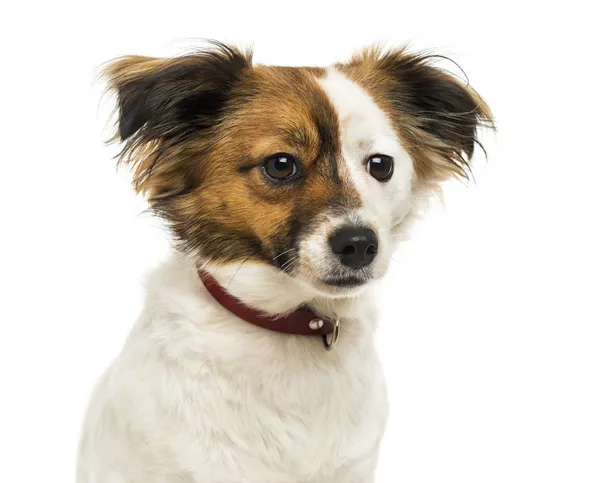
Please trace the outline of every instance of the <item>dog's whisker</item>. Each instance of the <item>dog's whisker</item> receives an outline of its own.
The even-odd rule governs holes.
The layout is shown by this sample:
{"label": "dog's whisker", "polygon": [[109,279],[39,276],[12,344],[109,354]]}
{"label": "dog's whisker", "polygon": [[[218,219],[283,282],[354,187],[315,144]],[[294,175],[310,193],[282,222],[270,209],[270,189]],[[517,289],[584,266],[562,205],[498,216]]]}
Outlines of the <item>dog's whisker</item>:
{"label": "dog's whisker", "polygon": [[257,253],[255,252],[254,252],[249,255],[249,256],[245,258],[235,271],[231,279],[228,283],[226,289],[229,289],[229,287],[233,281],[235,277],[244,264],[254,255]]}
{"label": "dog's whisker", "polygon": [[297,257],[293,257],[289,260],[284,263],[281,268],[283,270],[289,267],[290,265],[298,260],[299,260],[299,256],[295,256]]}
{"label": "dog's whisker", "polygon": [[290,252],[295,250],[295,248],[291,248],[279,254],[272,259],[275,260],[280,257]]}

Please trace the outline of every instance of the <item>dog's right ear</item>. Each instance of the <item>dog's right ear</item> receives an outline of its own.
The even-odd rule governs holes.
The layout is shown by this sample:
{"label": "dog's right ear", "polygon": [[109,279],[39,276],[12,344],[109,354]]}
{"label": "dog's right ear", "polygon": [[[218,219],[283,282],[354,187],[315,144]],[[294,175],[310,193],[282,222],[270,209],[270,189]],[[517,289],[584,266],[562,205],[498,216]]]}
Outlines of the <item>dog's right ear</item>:
{"label": "dog's right ear", "polygon": [[118,126],[121,140],[125,140],[141,129],[145,130],[144,136],[147,140],[171,137],[185,129],[198,128],[209,126],[225,104],[229,93],[243,71],[251,66],[251,57],[235,49],[221,44],[216,44],[216,48],[169,59],[135,56],[124,57],[109,63],[104,72],[110,87],[117,92],[119,112]]}
{"label": "dog's right ear", "polygon": [[[168,59],[137,56],[124,57],[111,62],[105,68],[103,73],[108,82],[109,90],[116,92],[118,112],[118,140],[126,142],[120,159],[132,166],[135,174],[134,184],[137,190],[152,195],[177,190],[178,186],[167,186],[162,182],[168,179],[167,185],[176,185],[177,156],[169,157],[169,153],[186,141],[217,124],[227,106],[232,90],[245,71],[251,67],[251,55],[216,42],[215,48]],[[149,178],[162,175],[163,181]]]}

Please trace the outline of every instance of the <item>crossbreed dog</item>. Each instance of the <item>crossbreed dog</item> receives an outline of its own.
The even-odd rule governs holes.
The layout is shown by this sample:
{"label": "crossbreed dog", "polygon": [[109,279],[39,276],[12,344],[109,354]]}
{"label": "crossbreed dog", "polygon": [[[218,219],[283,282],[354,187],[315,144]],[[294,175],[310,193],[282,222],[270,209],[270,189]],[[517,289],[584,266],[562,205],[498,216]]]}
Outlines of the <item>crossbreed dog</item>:
{"label": "crossbreed dog", "polygon": [[387,412],[384,383],[373,343],[376,316],[372,285],[385,274],[399,235],[445,179],[467,175],[479,125],[493,123],[488,106],[472,88],[433,64],[436,57],[399,50],[368,49],[350,60],[327,68],[254,66],[250,54],[218,43],[209,49],[174,58],[126,57],[110,63],[104,72],[118,102],[118,137],[124,144],[120,159],[133,170],[135,189],[146,196],[152,210],[167,222],[177,243],[174,256],[149,277],[146,304],[122,352],[98,384],[89,407],[80,448],[78,483],[372,483]]}

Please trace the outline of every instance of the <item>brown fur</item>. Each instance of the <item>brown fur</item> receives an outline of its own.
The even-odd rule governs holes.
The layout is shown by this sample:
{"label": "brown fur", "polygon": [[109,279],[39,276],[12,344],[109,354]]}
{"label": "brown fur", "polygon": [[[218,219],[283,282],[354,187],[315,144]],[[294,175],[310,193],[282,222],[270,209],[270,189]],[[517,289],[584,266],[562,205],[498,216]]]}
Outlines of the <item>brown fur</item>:
{"label": "brown fur", "polygon": [[[349,175],[339,167],[340,153],[337,117],[314,75],[319,70],[259,66],[242,72],[243,78],[227,94],[227,99],[209,127],[197,130],[194,135],[172,144],[169,135],[155,139],[134,139],[125,148],[122,159],[133,167],[135,188],[148,197],[151,207],[170,223],[177,238],[187,250],[199,250],[204,256],[220,262],[256,257],[281,266],[293,258],[293,254],[277,257],[281,253],[294,247],[300,231],[309,227],[309,221],[328,205],[358,205],[358,195],[349,183]],[[160,74],[162,70],[203,60],[192,58],[169,60],[128,57],[110,65],[105,72],[119,95],[132,83]],[[291,185],[275,186],[262,175],[261,166],[265,157],[280,152],[290,153],[298,159],[306,177]],[[189,83],[203,81],[190,79]]]}
{"label": "brown fur", "polygon": [[[125,144],[121,159],[132,167],[135,189],[147,196],[153,210],[168,221],[183,249],[199,251],[206,259],[219,263],[256,258],[291,271],[299,237],[310,228],[312,220],[327,210],[359,206],[360,200],[342,166],[337,115],[316,79],[325,73],[322,69],[252,66],[251,55],[219,44],[216,49],[172,59],[126,57],[109,64],[105,71],[110,87],[117,92],[119,107],[119,133]],[[468,168],[467,159],[472,154],[478,123],[492,121],[489,109],[475,91],[429,65],[426,57],[412,56],[402,50],[386,53],[372,49],[337,67],[366,90],[388,114],[414,160],[419,183],[438,182],[454,175],[464,175]],[[264,158],[281,151],[297,157],[304,176],[289,184],[275,185],[263,175],[261,168]]]}

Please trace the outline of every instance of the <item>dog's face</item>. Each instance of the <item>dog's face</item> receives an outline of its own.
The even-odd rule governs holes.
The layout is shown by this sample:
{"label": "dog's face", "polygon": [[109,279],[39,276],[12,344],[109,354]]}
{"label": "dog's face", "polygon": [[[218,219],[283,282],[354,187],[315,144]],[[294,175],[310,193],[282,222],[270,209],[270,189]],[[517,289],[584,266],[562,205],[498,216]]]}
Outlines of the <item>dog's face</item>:
{"label": "dog's face", "polygon": [[118,96],[120,138],[126,142],[122,158],[134,167],[136,189],[146,194],[154,211],[168,221],[181,247],[211,264],[238,266],[247,261],[263,264],[327,296],[350,295],[385,273],[393,251],[394,236],[413,207],[413,198],[451,176],[463,174],[475,143],[478,123],[492,121],[487,106],[473,90],[428,64],[428,59],[399,51],[384,53],[371,51],[330,69],[253,66],[249,56],[222,45],[213,50],[168,60],[139,57],[119,59],[107,68],[107,75]]}

